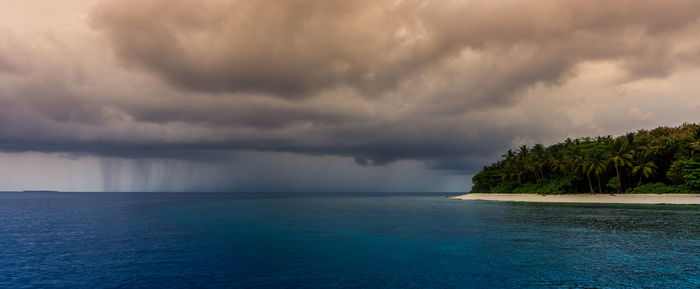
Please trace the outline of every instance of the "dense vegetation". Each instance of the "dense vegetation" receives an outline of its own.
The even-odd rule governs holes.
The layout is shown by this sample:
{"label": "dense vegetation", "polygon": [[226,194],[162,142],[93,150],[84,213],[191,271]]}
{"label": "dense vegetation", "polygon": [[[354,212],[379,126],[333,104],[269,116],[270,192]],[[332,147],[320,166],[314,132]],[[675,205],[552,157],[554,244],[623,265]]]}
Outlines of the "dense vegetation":
{"label": "dense vegetation", "polygon": [[678,127],[661,127],[651,130],[643,130],[614,138],[610,136],[592,138],[588,137],[572,139],[546,147],[540,144],[530,147],[523,145],[516,151],[510,150],[503,155],[501,160],[484,168],[473,177],[472,193],[535,193],[539,194],[590,193],[614,192],[619,193],[696,193],[700,191],[700,124],[684,124]]}

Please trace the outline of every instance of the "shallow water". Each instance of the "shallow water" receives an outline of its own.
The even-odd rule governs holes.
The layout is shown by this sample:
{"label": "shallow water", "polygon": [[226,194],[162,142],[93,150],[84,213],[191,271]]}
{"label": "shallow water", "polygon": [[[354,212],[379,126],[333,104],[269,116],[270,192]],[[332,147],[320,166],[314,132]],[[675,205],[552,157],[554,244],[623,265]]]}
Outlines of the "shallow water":
{"label": "shallow water", "polygon": [[0,288],[696,288],[700,287],[700,206],[531,204],[451,200],[435,194],[278,194],[126,193],[0,193]]}

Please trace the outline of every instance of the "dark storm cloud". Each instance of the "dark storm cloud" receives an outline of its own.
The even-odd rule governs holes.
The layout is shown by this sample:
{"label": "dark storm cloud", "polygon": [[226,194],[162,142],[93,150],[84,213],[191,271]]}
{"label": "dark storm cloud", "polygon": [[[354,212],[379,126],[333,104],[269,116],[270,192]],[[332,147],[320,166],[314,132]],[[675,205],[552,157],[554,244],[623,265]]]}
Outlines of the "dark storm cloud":
{"label": "dark storm cloud", "polygon": [[435,120],[402,118],[394,121],[365,112],[322,106],[316,109],[309,105],[296,105],[274,99],[258,101],[228,103],[226,99],[201,97],[196,103],[188,103],[175,96],[170,100],[153,103],[137,99],[98,101],[78,89],[58,80],[46,77],[39,84],[15,86],[12,94],[7,94],[0,98],[0,150],[12,152],[28,151],[86,153],[113,157],[179,159],[206,161],[224,161],[217,152],[236,150],[280,152],[290,152],[313,155],[334,155],[352,157],[361,165],[382,165],[401,160],[411,159],[425,161],[432,167],[443,169],[473,169],[479,167],[484,156],[492,157],[509,144],[511,137],[521,129],[516,127],[498,128],[483,122],[479,124],[471,123],[480,129],[464,129],[464,122],[458,119]]}
{"label": "dark storm cloud", "polygon": [[158,104],[142,104],[123,108],[138,121],[156,123],[185,122],[217,127],[228,126],[240,126],[264,129],[279,129],[300,124],[319,125],[335,125],[344,123],[361,121],[361,118],[348,112],[321,110],[277,103],[253,103],[246,105],[223,105],[219,103],[200,103],[190,104],[172,104],[168,105]]}
{"label": "dark storm cloud", "polygon": [[94,7],[90,15],[91,35],[64,39],[58,36],[19,39],[19,34],[0,34],[0,150],[84,153],[129,158],[192,159],[223,162],[220,152],[236,150],[346,156],[363,165],[383,165],[402,160],[421,160],[430,168],[472,172],[514,145],[555,139],[566,136],[599,132],[547,103],[534,107],[519,102],[530,92],[543,87],[555,89],[577,77],[583,64],[603,62],[620,69],[626,79],[664,78],[683,68],[696,67],[700,58],[699,30],[700,2],[694,1],[416,1],[205,0],[196,2],[181,0],[107,0]]}

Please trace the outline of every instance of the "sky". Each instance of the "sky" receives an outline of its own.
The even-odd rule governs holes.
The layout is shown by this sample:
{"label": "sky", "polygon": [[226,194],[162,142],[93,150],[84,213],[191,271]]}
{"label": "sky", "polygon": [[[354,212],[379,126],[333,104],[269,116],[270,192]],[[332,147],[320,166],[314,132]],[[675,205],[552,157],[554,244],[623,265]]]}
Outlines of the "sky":
{"label": "sky", "polygon": [[524,144],[551,144],[569,137],[619,134],[640,129],[700,122],[700,2],[695,0],[656,1],[616,0],[597,1],[537,0],[355,0],[351,1],[271,0],[0,0],[0,190],[133,191],[341,191],[464,192],[471,188],[471,176],[506,150]]}

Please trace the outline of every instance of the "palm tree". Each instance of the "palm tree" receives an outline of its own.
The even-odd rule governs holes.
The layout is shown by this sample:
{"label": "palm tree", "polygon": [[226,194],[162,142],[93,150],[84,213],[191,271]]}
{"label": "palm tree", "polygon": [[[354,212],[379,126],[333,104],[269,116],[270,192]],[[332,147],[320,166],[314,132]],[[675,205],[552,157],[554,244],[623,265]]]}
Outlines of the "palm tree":
{"label": "palm tree", "polygon": [[539,177],[537,165],[538,163],[537,156],[533,154],[530,154],[527,158],[524,163],[524,167],[529,173],[533,173],[535,177],[536,182],[539,182]]}
{"label": "palm tree", "polygon": [[633,167],[632,172],[634,174],[640,173],[640,178],[638,184],[640,186],[643,178],[648,178],[655,174],[657,167],[653,161],[649,161],[649,151],[645,151],[638,155],[638,164]]}
{"label": "palm tree", "polygon": [[524,167],[528,172],[533,173],[537,182],[541,179],[544,179],[544,174],[543,169],[546,164],[546,157],[543,149],[539,150],[533,149],[527,156],[524,161]]}
{"label": "palm tree", "polygon": [[519,156],[521,160],[525,158],[528,154],[529,153],[529,149],[528,149],[527,145],[521,145],[519,148],[518,152],[518,156]]}
{"label": "palm tree", "polygon": [[[564,166],[568,173],[576,175],[586,175],[586,169],[587,165],[582,157],[576,149],[572,149],[566,151],[563,158]],[[589,185],[592,191],[593,191],[591,183],[588,177]],[[574,189],[577,191],[575,186]]]}
{"label": "palm tree", "polygon": [[627,143],[630,147],[632,147],[634,146],[635,138],[635,134],[634,132],[630,132],[625,135],[625,136]]}
{"label": "palm tree", "polygon": [[566,146],[569,146],[573,144],[573,142],[571,138],[567,138],[564,143]]}
{"label": "palm tree", "polygon": [[532,152],[533,152],[540,155],[544,153],[544,149],[545,149],[543,145],[541,144],[537,144],[533,147]]}
{"label": "palm tree", "polygon": [[517,181],[518,185],[522,185],[522,176],[524,172],[520,163],[515,162],[518,160],[513,160],[511,161],[506,163],[504,168],[504,172],[505,172],[502,176],[503,180]]}
{"label": "palm tree", "polygon": [[625,143],[619,140],[615,140],[611,145],[611,151],[612,155],[609,161],[611,161],[614,165],[618,182],[620,184],[617,189],[617,193],[620,193],[622,185],[622,181],[620,172],[620,168],[627,166],[632,166],[632,162],[633,156],[634,151],[630,149],[629,143]]}
{"label": "palm tree", "polygon": [[590,176],[590,172],[589,168],[591,164],[589,160],[584,158],[579,155],[573,155],[575,156],[571,159],[571,162],[574,166],[574,171],[577,173],[585,174],[587,178],[591,194],[595,192],[593,188],[592,183]]}
{"label": "palm tree", "polygon": [[545,147],[541,144],[537,144],[533,147],[532,151],[535,155],[534,162],[533,166],[535,169],[536,174],[539,173],[541,179],[545,178],[543,169],[545,166],[547,161]]}
{"label": "palm tree", "polygon": [[[601,184],[600,175],[607,170],[607,161],[604,155],[600,151],[592,154],[591,158],[588,160],[588,164],[587,173],[593,172],[596,175],[598,183],[599,193],[602,193],[602,188]],[[590,185],[590,178],[589,183]],[[592,186],[591,189],[592,192]]]}
{"label": "palm tree", "polygon": [[648,178],[655,174],[657,168],[653,161],[649,161],[645,162],[642,162],[637,165],[633,167],[633,174],[637,174],[638,173],[640,174],[640,178],[638,184],[639,185],[641,185],[642,179],[643,178]]}
{"label": "palm tree", "polygon": [[515,154],[510,148],[506,153],[501,156],[502,157],[507,161],[510,161],[514,156],[515,158]]}
{"label": "palm tree", "polygon": [[555,173],[559,172],[563,174],[567,172],[568,168],[567,161],[560,155],[558,155],[554,157],[549,161],[550,165],[550,168],[551,172]]}

